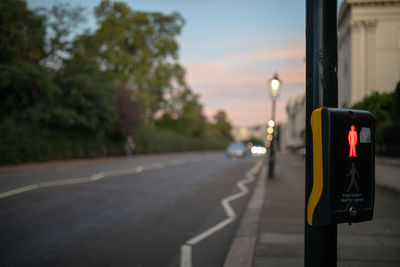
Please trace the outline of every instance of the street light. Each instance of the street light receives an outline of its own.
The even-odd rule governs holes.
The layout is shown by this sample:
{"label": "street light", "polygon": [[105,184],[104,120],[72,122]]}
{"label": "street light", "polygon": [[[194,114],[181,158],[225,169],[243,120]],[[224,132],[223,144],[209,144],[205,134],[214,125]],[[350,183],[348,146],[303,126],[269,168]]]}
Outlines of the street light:
{"label": "street light", "polygon": [[[272,118],[268,123],[269,127],[274,127],[275,123],[276,100],[278,96],[279,90],[282,83],[280,79],[279,80],[278,75],[279,74],[275,73],[272,78],[269,82],[270,88],[270,92],[272,103]],[[274,175],[274,164],[275,160],[274,156],[275,136],[275,132],[277,131],[271,131],[273,132],[269,134],[268,139],[270,142],[269,164],[269,168],[268,177],[273,179]]]}
{"label": "street light", "polygon": [[270,81],[271,95],[272,97],[276,97],[278,93],[278,91],[280,87],[281,82],[280,81],[278,78],[277,74],[274,74],[274,76]]}

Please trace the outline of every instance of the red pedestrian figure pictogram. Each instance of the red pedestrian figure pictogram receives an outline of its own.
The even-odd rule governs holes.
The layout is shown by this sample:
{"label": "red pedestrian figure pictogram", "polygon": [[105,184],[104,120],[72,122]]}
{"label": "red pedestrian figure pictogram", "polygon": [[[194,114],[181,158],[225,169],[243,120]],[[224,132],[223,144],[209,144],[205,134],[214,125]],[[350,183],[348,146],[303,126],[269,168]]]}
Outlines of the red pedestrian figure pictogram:
{"label": "red pedestrian figure pictogram", "polygon": [[348,135],[348,139],[350,148],[349,155],[348,157],[357,157],[356,150],[356,146],[358,138],[357,133],[357,132],[354,125],[352,125]]}

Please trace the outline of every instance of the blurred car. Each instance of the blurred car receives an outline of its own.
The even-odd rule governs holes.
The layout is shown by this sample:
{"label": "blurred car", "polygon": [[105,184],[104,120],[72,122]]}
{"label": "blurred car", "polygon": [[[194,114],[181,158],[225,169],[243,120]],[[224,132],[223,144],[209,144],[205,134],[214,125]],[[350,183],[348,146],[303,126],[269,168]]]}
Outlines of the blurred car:
{"label": "blurred car", "polygon": [[249,153],[249,149],[243,143],[239,142],[233,142],[229,144],[226,150],[226,153],[228,157],[233,158],[244,157]]}
{"label": "blurred car", "polygon": [[253,155],[262,155],[266,154],[267,150],[265,147],[261,146],[252,146],[251,151]]}

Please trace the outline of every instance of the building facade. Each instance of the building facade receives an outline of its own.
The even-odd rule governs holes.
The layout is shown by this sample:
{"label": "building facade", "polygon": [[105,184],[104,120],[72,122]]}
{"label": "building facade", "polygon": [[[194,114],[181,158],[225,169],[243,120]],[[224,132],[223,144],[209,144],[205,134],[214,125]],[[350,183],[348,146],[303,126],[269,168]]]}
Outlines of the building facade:
{"label": "building facade", "polygon": [[[349,108],[374,92],[392,92],[400,80],[400,0],[343,0],[339,10],[338,23],[338,99],[339,107]],[[282,126],[281,135],[281,148],[288,150],[297,150],[303,146],[305,141],[305,96],[291,98],[287,103],[287,122]]]}
{"label": "building facade", "polygon": [[350,107],[357,102],[361,101],[367,96],[374,92],[392,92],[400,80],[400,0],[344,0],[340,7],[338,19],[338,97],[340,107]]}
{"label": "building facade", "polygon": [[287,121],[281,127],[280,145],[282,150],[289,150],[293,151],[298,150],[305,146],[305,97],[303,94],[302,96],[292,97],[287,103],[286,109],[287,113]]}

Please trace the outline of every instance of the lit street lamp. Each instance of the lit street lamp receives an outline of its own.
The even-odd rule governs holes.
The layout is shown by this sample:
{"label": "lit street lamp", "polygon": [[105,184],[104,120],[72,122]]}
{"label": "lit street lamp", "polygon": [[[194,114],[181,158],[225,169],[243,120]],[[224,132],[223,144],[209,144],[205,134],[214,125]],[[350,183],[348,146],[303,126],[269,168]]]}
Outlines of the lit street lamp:
{"label": "lit street lamp", "polygon": [[280,87],[282,82],[279,79],[277,73],[275,73],[273,77],[269,82],[270,86],[270,92],[272,103],[272,118],[268,123],[269,126],[272,130],[268,130],[268,139],[270,142],[269,164],[268,178],[273,178],[274,176],[274,167],[275,159],[274,155],[275,137],[276,139],[275,132],[273,128],[275,124],[276,99],[278,95]]}

